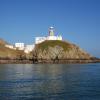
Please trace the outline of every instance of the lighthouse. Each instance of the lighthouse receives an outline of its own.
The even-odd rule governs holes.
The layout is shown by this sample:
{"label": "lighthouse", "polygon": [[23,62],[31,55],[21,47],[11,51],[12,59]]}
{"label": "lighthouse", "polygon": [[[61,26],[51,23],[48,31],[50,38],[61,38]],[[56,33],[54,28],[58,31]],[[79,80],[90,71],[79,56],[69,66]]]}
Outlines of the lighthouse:
{"label": "lighthouse", "polygon": [[49,36],[54,36],[54,27],[50,27],[49,30]]}
{"label": "lighthouse", "polygon": [[59,36],[55,36],[54,31],[54,27],[50,27],[49,30],[49,34],[48,32],[49,35],[45,37],[35,37],[35,44],[38,44],[46,40],[62,40],[62,36],[61,35]]}

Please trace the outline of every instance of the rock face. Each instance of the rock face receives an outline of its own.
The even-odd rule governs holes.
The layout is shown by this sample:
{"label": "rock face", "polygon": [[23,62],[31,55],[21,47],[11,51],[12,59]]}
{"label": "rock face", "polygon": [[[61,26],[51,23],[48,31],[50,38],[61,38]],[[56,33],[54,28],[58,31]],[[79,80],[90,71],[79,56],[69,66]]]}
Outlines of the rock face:
{"label": "rock face", "polygon": [[39,44],[37,44],[33,52],[33,56],[37,57],[37,59],[44,59],[48,60],[57,59],[89,59],[93,58],[91,55],[84,51],[74,44],[68,43],[70,42],[55,40],[57,41],[53,40],[48,40],[50,41],[45,41]]}

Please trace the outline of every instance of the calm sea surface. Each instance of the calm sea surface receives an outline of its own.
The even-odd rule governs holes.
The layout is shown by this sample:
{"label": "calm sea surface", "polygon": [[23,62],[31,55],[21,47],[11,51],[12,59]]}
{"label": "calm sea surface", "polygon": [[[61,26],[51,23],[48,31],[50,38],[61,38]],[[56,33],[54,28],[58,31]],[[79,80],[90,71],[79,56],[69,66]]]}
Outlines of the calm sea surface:
{"label": "calm sea surface", "polygon": [[0,100],[100,100],[100,64],[1,64],[0,67]]}

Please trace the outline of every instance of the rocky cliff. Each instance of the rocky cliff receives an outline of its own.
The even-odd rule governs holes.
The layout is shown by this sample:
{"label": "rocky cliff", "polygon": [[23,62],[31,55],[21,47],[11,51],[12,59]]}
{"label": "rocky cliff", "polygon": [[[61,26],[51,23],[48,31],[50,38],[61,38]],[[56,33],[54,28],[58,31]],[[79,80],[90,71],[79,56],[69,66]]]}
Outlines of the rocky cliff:
{"label": "rocky cliff", "polygon": [[48,40],[50,41],[45,41],[39,44],[37,44],[33,52],[33,56],[37,58],[38,59],[44,59],[49,60],[56,59],[60,60],[61,59],[68,59],[73,60],[71,59],[75,60],[74,59],[84,60],[84,59],[88,60],[93,58],[92,56],[80,48],[76,45],[65,41],[63,41],[55,40],[57,41],[53,40]]}

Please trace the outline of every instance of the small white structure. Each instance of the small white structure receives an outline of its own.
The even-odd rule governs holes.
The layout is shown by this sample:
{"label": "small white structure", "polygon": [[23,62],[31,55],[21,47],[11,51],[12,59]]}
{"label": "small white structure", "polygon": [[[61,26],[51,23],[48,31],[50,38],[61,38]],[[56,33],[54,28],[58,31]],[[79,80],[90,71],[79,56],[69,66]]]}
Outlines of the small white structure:
{"label": "small white structure", "polygon": [[35,37],[35,44],[41,43],[42,42],[46,40],[48,38],[44,37]]}
{"label": "small white structure", "polygon": [[34,49],[35,45],[26,45],[24,49],[25,54],[26,53],[29,53]]}
{"label": "small white structure", "polygon": [[24,50],[24,43],[15,43],[15,47],[19,50]]}
{"label": "small white structure", "polygon": [[57,40],[63,40],[62,36],[61,35],[57,37]]}
{"label": "small white structure", "polygon": [[15,49],[13,45],[7,45],[9,44],[5,45],[5,47],[16,50],[16,47]]}
{"label": "small white structure", "polygon": [[49,36],[48,35],[47,40],[62,40],[62,36]]}
{"label": "small white structure", "polygon": [[13,49],[13,45],[5,45],[5,47],[12,49]]}

